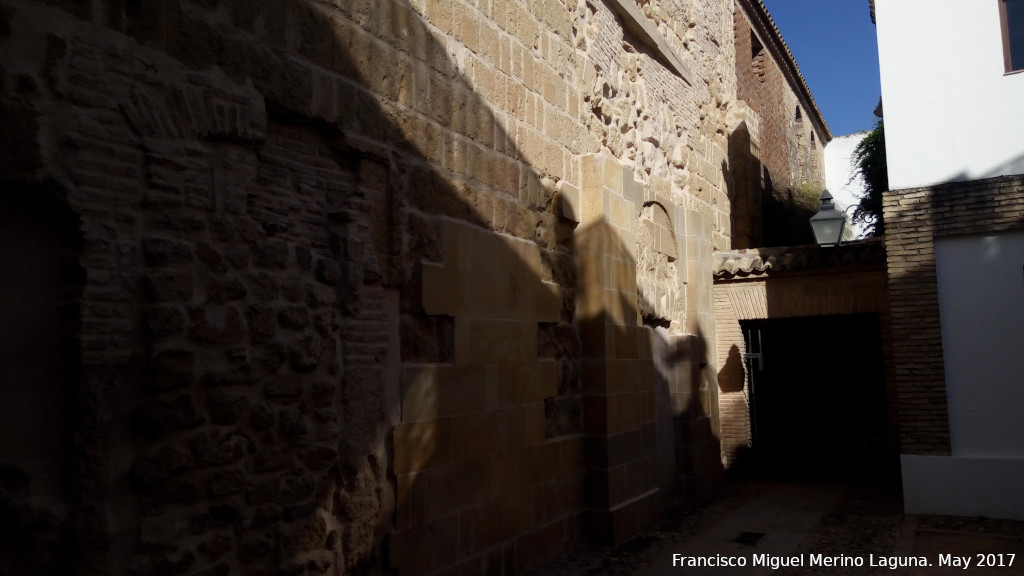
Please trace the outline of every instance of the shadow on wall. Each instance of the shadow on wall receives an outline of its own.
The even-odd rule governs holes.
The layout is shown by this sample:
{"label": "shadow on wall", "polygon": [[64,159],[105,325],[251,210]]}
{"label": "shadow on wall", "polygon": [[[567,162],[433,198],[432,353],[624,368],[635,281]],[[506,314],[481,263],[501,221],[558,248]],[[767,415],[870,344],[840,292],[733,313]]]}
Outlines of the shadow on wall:
{"label": "shadow on wall", "polygon": [[661,328],[653,328],[654,358],[659,384],[657,391],[662,392],[657,404],[659,433],[669,424],[671,439],[659,437],[659,457],[661,488],[666,495],[675,495],[691,501],[702,500],[714,494],[724,474],[721,458],[720,424],[717,411],[718,400],[717,387],[708,377],[709,361],[707,357],[708,343],[701,330],[689,335],[669,335]]}
{"label": "shadow on wall", "polygon": [[[668,374],[689,362],[689,375],[638,382],[603,418],[646,442],[643,457],[596,465],[580,432],[596,422],[585,409],[588,380],[575,341],[578,293],[592,291],[575,267],[574,223],[554,215],[552,187],[531,163],[557,178],[549,144],[530,128],[507,134],[489,104],[494,94],[435,40],[434,32],[406,3],[327,9],[307,1],[282,3],[236,2],[221,12],[177,3],[127,3],[107,16],[105,32],[40,2],[13,13],[3,44],[31,46],[36,33],[50,33],[45,55],[33,50],[52,84],[26,74],[18,83],[5,78],[5,97],[27,99],[38,122],[13,138],[22,154],[41,150],[39,133],[52,134],[63,154],[32,173],[4,162],[2,177],[40,194],[45,180],[61,181],[81,223],[61,225],[71,236],[84,235],[80,264],[87,269],[80,320],[70,331],[83,357],[80,380],[51,374],[76,395],[82,414],[63,419],[77,455],[64,451],[60,470],[89,480],[50,509],[71,536],[51,574],[66,562],[84,574],[246,571],[269,563],[289,572],[363,573],[388,564],[404,573],[426,573],[461,563],[470,571],[498,565],[517,570],[576,541],[583,512],[631,492],[602,492],[600,481],[655,486],[654,398],[679,397],[675,418],[677,447],[714,442],[705,387],[692,350],[707,350],[699,333],[687,346],[662,340]],[[624,293],[594,310],[638,349],[647,331],[635,327],[636,296]],[[40,480],[15,459],[24,481],[12,499],[22,503],[40,495]],[[614,234],[601,234],[603,251],[628,254]],[[654,497],[646,510],[630,509],[635,528],[657,511]],[[52,545],[41,539],[24,548]]]}
{"label": "shadow on wall", "polygon": [[810,245],[816,243],[808,220],[817,212],[820,201],[821,191],[817,185],[804,185],[783,190],[775,190],[770,173],[764,167],[763,212],[764,247]]}
{"label": "shadow on wall", "polygon": [[729,183],[731,210],[731,249],[739,249],[784,246],[801,246],[815,243],[808,220],[817,212],[822,187],[811,184],[776,191],[769,169],[761,163],[746,122],[741,122],[729,135],[729,162],[722,164],[721,168],[725,181]]}
{"label": "shadow on wall", "polygon": [[616,227],[604,221],[585,226],[577,235],[577,249],[580,256],[579,317],[583,361],[584,447],[586,474],[583,520],[591,541],[615,545],[657,521],[663,505],[672,497],[700,498],[709,495],[721,473],[720,451],[712,409],[715,404],[714,388],[704,377],[707,347],[703,335],[670,335],[664,326],[640,323],[640,310],[655,310],[647,294],[637,294],[634,255],[635,247],[623,245]]}
{"label": "shadow on wall", "polygon": [[998,165],[978,176],[972,175],[968,171],[963,171],[945,180],[945,183],[951,183],[964,182],[972,180],[977,180],[1024,173],[1024,153],[1017,156]]}
{"label": "shadow on wall", "polygon": [[763,244],[763,228],[762,209],[765,196],[762,191],[762,165],[758,157],[746,122],[742,122],[729,136],[729,162],[722,165],[722,170],[725,181],[729,183],[731,207],[731,249],[739,249],[759,247]]}
{"label": "shadow on wall", "polygon": [[65,500],[72,505],[81,505],[81,484],[89,480],[75,473],[83,467],[83,456],[75,451],[74,422],[90,417],[77,402],[77,343],[70,338],[79,311],[67,303],[74,301],[84,279],[77,263],[82,241],[77,234],[79,223],[52,187],[31,188],[6,182],[0,195],[0,268],[6,277],[0,288],[0,325],[4,326],[0,339],[0,395],[5,399],[0,408],[0,574],[45,574],[70,573],[72,569],[62,551],[72,543],[63,538],[63,506],[53,506]]}

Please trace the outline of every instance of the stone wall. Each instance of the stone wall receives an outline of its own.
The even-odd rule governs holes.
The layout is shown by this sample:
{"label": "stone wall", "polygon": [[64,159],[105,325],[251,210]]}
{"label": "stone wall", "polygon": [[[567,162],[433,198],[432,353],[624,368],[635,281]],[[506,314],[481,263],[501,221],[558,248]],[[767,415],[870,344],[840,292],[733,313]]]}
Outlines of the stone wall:
{"label": "stone wall", "polygon": [[[4,515],[33,528],[3,551],[3,561],[24,573],[152,574],[515,573],[581,540],[619,542],[658,517],[658,503],[675,494],[704,495],[719,471],[713,347],[711,252],[730,242],[727,113],[736,95],[730,1],[667,0],[644,3],[640,16],[693,75],[689,81],[672,71],[611,5],[600,2],[470,2],[443,0],[367,2],[3,1],[0,5],[0,117],[8,128],[0,142],[2,184],[61,215],[49,264],[67,321],[49,334],[69,350],[61,380],[60,428],[46,445],[63,447],[40,468],[5,450],[0,498]],[[17,548],[64,551],[49,565],[14,565]],[[69,485],[57,488],[44,477],[57,470]],[[26,361],[5,355],[5,366],[25,367]],[[35,258],[19,246],[10,261]]]}

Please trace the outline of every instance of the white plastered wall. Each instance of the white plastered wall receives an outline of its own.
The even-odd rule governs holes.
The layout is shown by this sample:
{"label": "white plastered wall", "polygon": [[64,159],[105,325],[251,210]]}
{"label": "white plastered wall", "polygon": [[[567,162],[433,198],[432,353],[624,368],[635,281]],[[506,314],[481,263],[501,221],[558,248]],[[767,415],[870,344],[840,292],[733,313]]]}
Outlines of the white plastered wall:
{"label": "white plastered wall", "polygon": [[876,0],[876,15],[890,188],[897,189],[920,187],[948,181],[977,179],[1024,172],[1024,73],[1005,74],[998,0]]}
{"label": "white plastered wall", "polygon": [[852,207],[858,205],[865,194],[865,187],[863,178],[854,173],[853,157],[856,146],[868,135],[867,131],[854,134],[836,137],[825,147],[824,154],[826,181],[826,187],[834,198],[838,209],[845,212],[848,224],[853,229],[853,238],[862,238],[865,233],[865,225],[861,223],[855,224],[850,221],[852,213]]}

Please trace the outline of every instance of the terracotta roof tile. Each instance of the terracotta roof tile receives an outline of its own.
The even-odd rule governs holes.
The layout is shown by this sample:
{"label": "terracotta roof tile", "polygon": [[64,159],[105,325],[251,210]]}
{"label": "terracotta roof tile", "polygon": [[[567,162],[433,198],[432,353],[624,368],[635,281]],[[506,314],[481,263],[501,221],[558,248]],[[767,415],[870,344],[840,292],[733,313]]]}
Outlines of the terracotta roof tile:
{"label": "terracotta roof tile", "polygon": [[875,238],[848,243],[834,247],[823,247],[815,245],[788,247],[758,248],[715,252],[713,256],[713,274],[716,280],[727,280],[772,275],[783,272],[858,265],[865,266],[879,265],[883,267],[886,263],[886,255],[883,238]]}

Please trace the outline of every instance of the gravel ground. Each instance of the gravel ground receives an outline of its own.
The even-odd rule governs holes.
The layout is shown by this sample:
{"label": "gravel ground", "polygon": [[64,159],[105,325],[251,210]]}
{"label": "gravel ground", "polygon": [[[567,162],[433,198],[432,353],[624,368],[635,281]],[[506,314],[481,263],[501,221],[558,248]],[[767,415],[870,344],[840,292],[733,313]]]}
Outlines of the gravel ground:
{"label": "gravel ground", "polygon": [[[872,485],[852,485],[838,506],[824,516],[812,532],[817,538],[807,544],[804,552],[833,556],[842,555],[866,557],[870,554],[881,555],[889,554],[894,550],[904,518],[902,511],[902,499],[899,491],[888,486]],[[778,573],[791,575],[828,574],[863,575],[880,573],[878,567],[804,567],[779,569]],[[885,574],[891,572],[887,569],[883,569]]]}
{"label": "gravel ground", "polygon": [[[916,517],[908,524],[902,512],[902,498],[897,485],[877,482],[869,483],[860,482],[850,486],[838,505],[823,517],[812,531],[813,539],[803,544],[801,552],[868,557],[891,554],[901,538],[900,530],[911,525],[916,533],[943,533],[966,539],[978,536],[1024,542],[1024,522],[975,518],[939,516]],[[663,521],[655,528],[640,534],[616,548],[581,547],[560,558],[527,572],[525,576],[632,576],[654,561],[653,554],[663,544],[682,541],[715,525],[727,514],[762,494],[770,487],[778,484],[742,479],[729,479],[723,487],[718,496],[702,503],[675,503],[667,508]],[[774,573],[793,576],[841,574],[845,575],[894,574],[888,568],[864,567],[815,567],[781,568]]]}
{"label": "gravel ground", "polygon": [[653,529],[642,533],[615,548],[603,548],[584,546],[572,551],[563,557],[530,570],[523,576],[625,576],[635,574],[640,567],[653,561],[648,552],[662,542],[681,541],[716,524],[723,515],[763,493],[766,485],[759,482],[729,479],[717,496],[701,503],[675,502],[666,509],[662,522]]}

